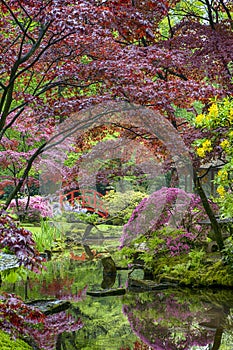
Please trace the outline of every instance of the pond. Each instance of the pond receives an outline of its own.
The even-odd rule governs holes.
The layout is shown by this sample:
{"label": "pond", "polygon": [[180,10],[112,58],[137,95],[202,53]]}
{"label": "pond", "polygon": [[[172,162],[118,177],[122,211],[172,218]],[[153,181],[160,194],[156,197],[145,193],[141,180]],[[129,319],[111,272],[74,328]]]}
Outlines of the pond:
{"label": "pond", "polygon": [[[79,317],[83,325],[78,331],[64,332],[55,338],[54,349],[69,350],[79,349],[86,350],[129,350],[138,349],[175,350],[179,349],[190,350],[208,349],[233,350],[233,295],[232,290],[215,290],[211,289],[193,290],[177,287],[147,292],[137,292],[127,291],[125,295],[101,297],[94,297],[86,294],[86,291],[99,291],[103,282],[103,270],[101,259],[83,262],[76,255],[72,254],[61,260],[57,259],[47,262],[47,271],[43,271],[40,275],[29,274],[26,280],[21,280],[14,284],[4,282],[0,290],[19,295],[25,300],[32,300],[54,298],[61,300],[71,299],[71,306],[68,311],[75,317]],[[112,288],[126,287],[127,275],[128,271],[118,270],[116,278]],[[143,270],[135,270],[132,275],[134,279],[143,279]]]}

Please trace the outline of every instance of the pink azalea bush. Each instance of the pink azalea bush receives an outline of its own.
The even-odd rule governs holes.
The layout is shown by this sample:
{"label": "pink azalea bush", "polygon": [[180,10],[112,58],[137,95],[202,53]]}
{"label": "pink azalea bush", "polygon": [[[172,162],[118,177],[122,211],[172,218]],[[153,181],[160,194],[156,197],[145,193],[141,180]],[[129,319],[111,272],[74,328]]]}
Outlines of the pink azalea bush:
{"label": "pink azalea bush", "polygon": [[38,195],[36,196],[32,196],[29,200],[29,205],[28,203],[28,199],[27,197],[16,200],[14,198],[10,204],[9,209],[11,209],[21,220],[21,218],[26,221],[31,222],[40,221],[41,217],[51,217],[52,215],[52,209],[47,200],[42,197]]}
{"label": "pink azalea bush", "polygon": [[176,230],[172,232],[171,236],[169,236],[167,231],[167,235],[161,235],[162,238],[163,236],[163,243],[159,245],[158,246],[154,251],[154,253],[164,252],[168,252],[171,256],[177,256],[175,255],[185,254],[189,253],[190,249],[193,248],[196,242],[196,236],[190,232],[186,232],[182,230]]}

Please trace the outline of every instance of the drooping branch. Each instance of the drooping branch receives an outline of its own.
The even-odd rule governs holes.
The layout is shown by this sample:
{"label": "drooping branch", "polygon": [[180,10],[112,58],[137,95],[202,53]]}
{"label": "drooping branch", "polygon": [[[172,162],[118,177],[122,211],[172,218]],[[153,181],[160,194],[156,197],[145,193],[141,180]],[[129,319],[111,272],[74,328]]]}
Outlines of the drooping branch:
{"label": "drooping branch", "polygon": [[24,41],[25,35],[23,36],[18,55],[18,58],[13,65],[10,76],[9,83],[6,87],[1,99],[0,106],[0,112],[3,111],[0,120],[0,129],[1,131],[4,127],[6,122],[7,115],[8,116],[13,99],[13,95],[15,83],[16,79],[25,71],[29,69],[37,60],[37,59],[17,73],[17,71],[20,65],[27,61],[35,52],[40,46],[42,40],[48,28],[48,24],[45,28],[45,30],[41,30],[37,40],[28,52],[28,53],[21,57],[22,49],[22,42]]}
{"label": "drooping branch", "polygon": [[22,176],[8,197],[5,203],[4,207],[5,211],[9,206],[11,202],[16,196],[17,194],[20,190],[23,185],[25,180],[28,176],[33,164],[33,163],[38,156],[43,152],[44,148],[47,143],[44,143],[44,144],[40,146],[30,158],[27,163],[27,165],[24,171]]}
{"label": "drooping branch", "polygon": [[4,126],[0,133],[0,142],[2,138],[3,137],[7,130],[8,129],[13,125],[23,111],[24,109],[24,107],[22,107],[15,115],[12,119],[8,124]]}
{"label": "drooping branch", "polygon": [[[5,211],[8,208],[11,202],[16,196],[20,190],[29,174],[34,162],[43,152],[47,151],[52,148],[63,142],[72,135],[80,130],[87,129],[100,119],[109,115],[116,113],[122,112],[122,108],[110,109],[106,108],[101,113],[97,113],[92,116],[90,114],[81,120],[74,123],[52,136],[49,141],[45,142],[39,147],[37,149],[30,158],[27,162],[27,164],[23,173],[17,184],[6,200],[4,207]],[[135,106],[129,106],[124,108],[124,111],[136,110]]]}

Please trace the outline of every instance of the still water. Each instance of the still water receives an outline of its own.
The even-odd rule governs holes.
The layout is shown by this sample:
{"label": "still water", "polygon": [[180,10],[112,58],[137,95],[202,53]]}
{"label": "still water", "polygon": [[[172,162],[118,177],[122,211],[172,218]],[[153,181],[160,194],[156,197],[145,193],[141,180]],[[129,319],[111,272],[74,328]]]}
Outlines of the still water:
{"label": "still water", "polygon": [[[22,280],[14,284],[3,283],[2,290],[19,295],[25,300],[32,300],[53,298],[60,299],[70,299],[72,305],[68,311],[72,316],[80,319],[83,325],[78,331],[64,332],[54,337],[54,350],[134,350],[138,349],[175,350],[183,349],[188,350],[233,350],[233,295],[232,290],[213,290],[209,289],[195,290],[175,288],[143,293],[129,292],[121,296],[95,297],[86,295],[86,290],[101,290],[101,285],[103,278],[103,268],[100,260],[89,262],[81,262],[69,257],[61,261],[57,260],[47,262],[47,270],[38,275],[30,274],[26,280]],[[127,271],[118,271],[113,288],[125,287],[127,280]],[[142,270],[135,270],[133,278],[142,278]]]}

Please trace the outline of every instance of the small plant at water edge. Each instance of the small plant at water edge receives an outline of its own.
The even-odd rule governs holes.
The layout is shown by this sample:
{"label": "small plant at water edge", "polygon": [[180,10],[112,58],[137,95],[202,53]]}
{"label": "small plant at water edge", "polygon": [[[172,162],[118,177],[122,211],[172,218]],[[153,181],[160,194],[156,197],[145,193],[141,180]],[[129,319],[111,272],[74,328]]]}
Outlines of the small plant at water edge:
{"label": "small plant at water edge", "polygon": [[60,231],[54,226],[49,222],[45,220],[41,220],[41,230],[37,231],[38,232],[33,232],[33,237],[36,243],[36,245],[37,249],[41,252],[48,250],[48,251],[52,250],[53,247],[56,240],[60,240],[62,239],[62,235]]}

